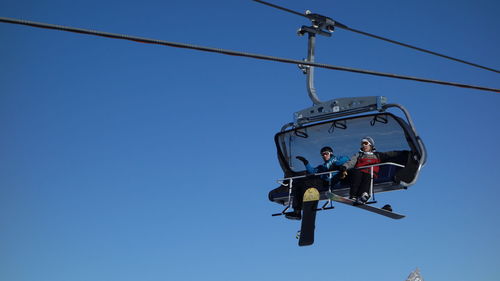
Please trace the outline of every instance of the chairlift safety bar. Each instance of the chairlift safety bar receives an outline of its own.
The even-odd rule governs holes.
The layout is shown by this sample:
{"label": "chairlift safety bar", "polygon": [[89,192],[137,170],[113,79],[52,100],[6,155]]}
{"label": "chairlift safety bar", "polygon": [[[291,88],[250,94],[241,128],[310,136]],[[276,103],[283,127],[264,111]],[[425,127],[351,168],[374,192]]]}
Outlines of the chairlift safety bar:
{"label": "chairlift safety bar", "polygon": [[[280,179],[277,180],[277,182],[284,186],[288,186],[288,203],[284,210],[279,213],[271,215],[274,216],[284,215],[291,206],[292,202],[291,203],[291,198],[293,183],[293,179],[303,178],[311,176],[318,176],[328,174],[338,173],[340,171],[328,171],[326,172],[316,173]],[[361,169],[370,168],[371,172],[370,191],[370,196],[374,199],[373,186],[373,167],[385,165],[390,165],[404,168],[405,166],[397,163],[391,162],[386,162],[358,167],[355,169]],[[321,209],[327,210],[328,209],[333,209],[333,207],[325,208],[332,200],[328,200]],[[289,180],[289,184],[284,184],[284,180]]]}
{"label": "chairlift safety bar", "polygon": [[[290,177],[279,179],[276,181],[279,183],[283,185],[285,185],[282,183],[286,180],[291,180],[313,176],[318,176],[328,174],[338,173],[340,171],[326,171],[328,172],[323,172],[319,173],[309,174],[298,176]],[[385,163],[381,163],[369,165],[358,167],[355,168],[358,169],[363,169],[378,166],[386,165],[390,165],[399,167],[403,168],[406,166],[397,163],[391,162],[383,162]]]}

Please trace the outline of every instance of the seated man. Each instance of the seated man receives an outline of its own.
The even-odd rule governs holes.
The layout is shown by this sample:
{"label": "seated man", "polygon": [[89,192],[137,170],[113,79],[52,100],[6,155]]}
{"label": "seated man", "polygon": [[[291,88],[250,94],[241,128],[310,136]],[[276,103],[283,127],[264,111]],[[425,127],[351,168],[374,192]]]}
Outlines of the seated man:
{"label": "seated man", "polygon": [[[371,168],[358,169],[356,168],[390,161],[400,154],[400,151],[381,152],[377,152],[375,147],[374,140],[368,136],[361,139],[361,144],[360,151],[351,157],[349,161],[345,162],[339,169],[341,171],[340,176],[344,178],[347,174],[347,179],[350,186],[350,194],[349,198],[356,201],[359,204],[364,204],[369,200],[370,196]],[[375,166],[373,169],[373,178],[378,178],[379,167]],[[349,169],[348,173],[345,171]]]}
{"label": "seated man", "polygon": [[[325,174],[318,177],[307,177],[304,179],[295,181],[292,190],[293,199],[292,206],[294,210],[286,215],[287,218],[299,220],[301,219],[302,199],[304,193],[306,189],[313,186],[317,188],[330,185],[333,178],[331,174]],[[313,168],[303,156],[297,156],[296,158],[304,163],[305,166],[308,173],[311,174],[337,170],[339,166],[343,164],[349,160],[349,158],[344,156],[338,157],[333,154],[333,149],[327,146],[322,148],[320,152],[323,159],[324,163]]]}

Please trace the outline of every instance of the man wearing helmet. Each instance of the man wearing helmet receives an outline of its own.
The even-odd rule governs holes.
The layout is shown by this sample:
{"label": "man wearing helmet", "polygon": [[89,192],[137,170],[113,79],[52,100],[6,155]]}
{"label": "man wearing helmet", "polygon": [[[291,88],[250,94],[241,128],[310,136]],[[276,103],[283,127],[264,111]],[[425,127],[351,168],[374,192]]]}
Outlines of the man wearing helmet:
{"label": "man wearing helmet", "polygon": [[[351,157],[349,161],[345,162],[339,169],[341,172],[341,176],[344,177],[347,175],[348,182],[350,186],[350,194],[349,198],[356,201],[359,204],[363,204],[367,202],[370,197],[371,169],[369,168],[357,169],[361,167],[386,162],[398,152],[377,152],[376,150],[374,140],[368,136],[363,138],[362,137],[360,151]],[[373,178],[378,178],[379,166],[373,166]],[[349,169],[348,173],[345,171]]]}
{"label": "man wearing helmet", "polygon": [[[336,170],[336,166],[340,166],[349,160],[346,156],[338,157],[333,154],[333,149],[328,146],[324,146],[320,151],[321,156],[324,162],[324,163],[316,167],[312,167],[309,162],[305,158],[301,156],[297,156],[296,158],[301,161],[305,165],[307,172],[311,174],[317,173],[328,172],[326,171]],[[324,180],[331,181],[331,174],[326,174],[321,176]]]}
{"label": "man wearing helmet", "polygon": [[[301,220],[302,198],[304,193],[307,187],[320,185],[321,186],[329,185],[332,180],[332,174],[325,174],[318,177],[312,178],[302,184],[294,184],[292,191],[293,199],[292,206],[294,211],[286,215],[287,218]],[[338,170],[338,167],[343,164],[349,160],[349,158],[345,156],[338,157],[333,154],[333,149],[328,146],[324,146],[320,151],[321,156],[324,162],[316,167],[314,167],[310,164],[308,160],[301,156],[295,157],[302,162],[305,166],[307,173],[312,174],[325,172],[329,171]]]}

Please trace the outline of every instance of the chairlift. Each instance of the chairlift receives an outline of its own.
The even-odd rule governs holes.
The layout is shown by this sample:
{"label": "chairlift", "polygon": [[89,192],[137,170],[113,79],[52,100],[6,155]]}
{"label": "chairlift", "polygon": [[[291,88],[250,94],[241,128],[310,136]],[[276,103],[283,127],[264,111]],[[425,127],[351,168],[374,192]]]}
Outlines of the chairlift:
{"label": "chairlift", "polygon": [[[353,97],[339,98],[324,102],[319,99],[314,84],[314,67],[309,64],[298,66],[307,77],[306,84],[309,97],[314,106],[295,112],[293,121],[284,125],[274,138],[279,162],[285,176],[278,180],[281,186],[269,192],[269,200],[286,207],[279,213],[272,216],[286,215],[292,203],[294,182],[307,177],[321,177],[324,173],[333,175],[336,171],[313,174],[308,174],[302,162],[295,157],[300,156],[313,161],[322,161],[318,154],[321,148],[327,146],[333,147],[335,155],[351,156],[359,152],[359,141],[367,135],[375,139],[377,151],[391,151],[393,156],[389,161],[360,168],[371,168],[370,190],[372,201],[357,206],[363,209],[395,219],[405,217],[393,212],[389,204],[381,208],[369,206],[370,203],[376,203],[375,198],[376,193],[405,189],[416,183],[421,169],[427,158],[426,148],[416,130],[408,110],[401,105],[387,103],[387,98],[382,96]],[[340,181],[333,184],[312,186],[304,192],[301,230],[298,235],[300,246],[310,245],[314,242],[315,211],[333,209],[333,201],[353,205],[357,205],[348,198],[349,185]],[[297,32],[299,36],[308,34],[308,49],[306,63],[314,63],[316,36],[331,36],[335,28],[343,25],[327,17],[307,11],[304,15],[260,0],[255,1],[289,12],[304,16],[311,20],[312,26],[302,26]],[[376,165],[379,170],[378,177],[373,177],[373,170]],[[317,205],[320,200],[327,200],[318,210]]]}
{"label": "chairlift", "polygon": [[[381,96],[372,97],[343,98],[325,102],[295,113],[295,122],[284,125],[274,138],[279,162],[284,174],[284,178],[280,179],[281,186],[269,192],[269,200],[282,205],[289,206],[291,198],[289,184],[291,179],[303,177],[307,175],[303,164],[297,160],[295,156],[302,156],[312,161],[317,160],[316,166],[322,161],[317,154],[324,145],[333,147],[335,155],[351,156],[359,152],[359,140],[368,135],[372,137],[376,142],[377,151],[397,151],[396,156],[389,162],[378,164],[380,168],[377,178],[374,178],[372,187],[373,195],[377,193],[405,189],[416,183],[421,169],[426,161],[427,155],[425,147],[415,128],[409,112],[402,105],[386,103],[386,98]],[[349,193],[349,186],[344,184],[338,184],[334,186],[320,188],[321,200],[328,200],[327,191],[333,192],[340,196],[347,197]],[[388,111],[396,108],[404,117]],[[322,108],[320,113],[317,108]]]}

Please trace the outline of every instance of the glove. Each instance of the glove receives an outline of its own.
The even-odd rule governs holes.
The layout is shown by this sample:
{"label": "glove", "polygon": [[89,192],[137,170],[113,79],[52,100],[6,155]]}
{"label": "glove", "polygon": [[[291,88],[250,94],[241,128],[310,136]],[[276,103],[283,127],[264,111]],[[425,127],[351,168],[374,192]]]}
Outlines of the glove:
{"label": "glove", "polygon": [[347,170],[345,166],[339,166],[339,175],[340,179],[342,179],[346,178],[347,174],[347,173],[346,169]]}
{"label": "glove", "polygon": [[301,156],[296,156],[296,160],[297,159],[304,163],[304,165],[307,165],[309,163],[308,160]]}

